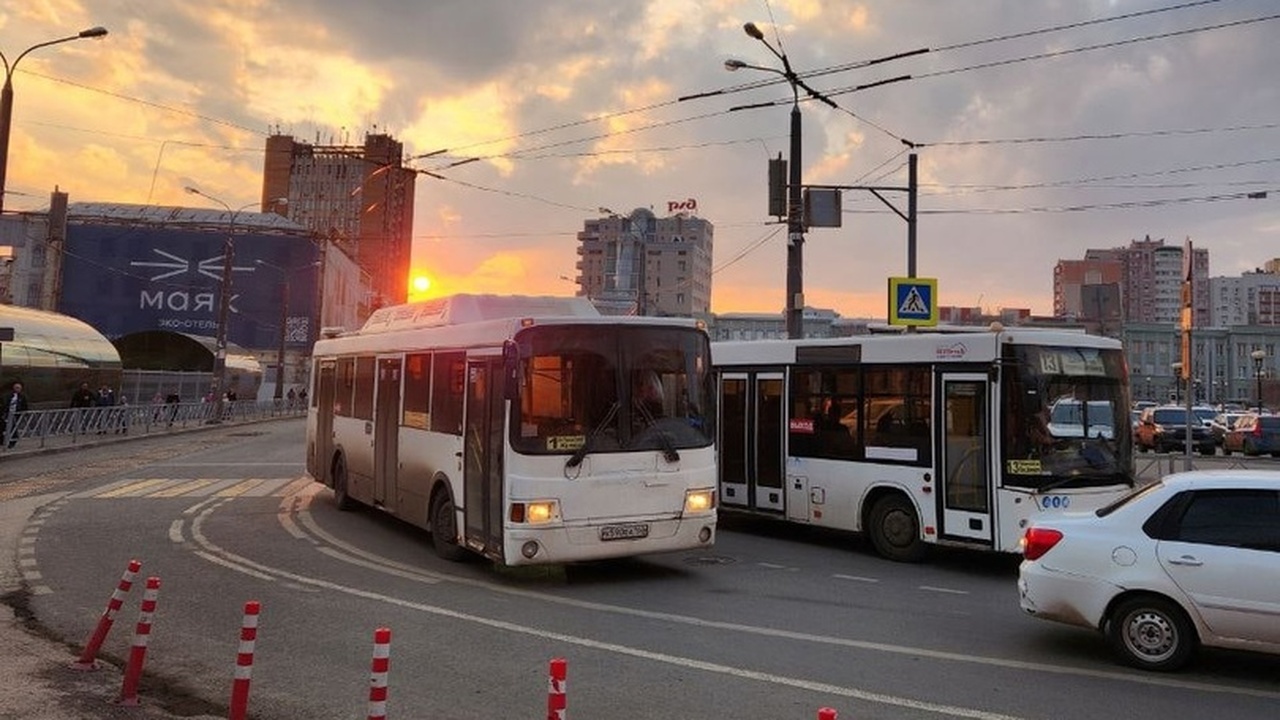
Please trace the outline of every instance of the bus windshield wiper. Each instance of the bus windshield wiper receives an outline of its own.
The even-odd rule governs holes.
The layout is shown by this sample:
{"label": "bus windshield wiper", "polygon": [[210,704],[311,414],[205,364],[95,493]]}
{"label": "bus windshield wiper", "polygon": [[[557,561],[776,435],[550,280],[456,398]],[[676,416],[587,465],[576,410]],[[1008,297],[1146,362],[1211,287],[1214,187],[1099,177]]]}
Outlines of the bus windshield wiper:
{"label": "bus windshield wiper", "polygon": [[663,455],[664,459],[669,463],[674,463],[680,461],[680,456],[671,439],[666,433],[657,427],[657,422],[653,415],[643,403],[637,403],[635,407],[643,418],[649,427],[652,428],[662,447]]}
{"label": "bus windshield wiper", "polygon": [[584,440],[583,444],[577,449],[573,453],[566,462],[565,467],[566,469],[578,467],[585,458],[589,451],[593,439],[608,426],[618,412],[619,406],[619,402],[615,400],[610,406],[604,417],[591,431]]}

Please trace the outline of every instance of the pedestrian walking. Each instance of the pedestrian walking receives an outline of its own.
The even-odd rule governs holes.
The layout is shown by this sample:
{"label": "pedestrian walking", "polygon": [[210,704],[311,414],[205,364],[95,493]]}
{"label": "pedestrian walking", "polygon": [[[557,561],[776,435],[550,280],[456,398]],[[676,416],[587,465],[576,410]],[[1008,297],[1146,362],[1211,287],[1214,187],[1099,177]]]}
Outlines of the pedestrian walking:
{"label": "pedestrian walking", "polygon": [[17,420],[20,415],[28,410],[28,402],[23,389],[23,384],[19,381],[15,381],[3,398],[0,398],[0,438],[7,439],[7,448],[13,448],[17,442],[18,436]]}

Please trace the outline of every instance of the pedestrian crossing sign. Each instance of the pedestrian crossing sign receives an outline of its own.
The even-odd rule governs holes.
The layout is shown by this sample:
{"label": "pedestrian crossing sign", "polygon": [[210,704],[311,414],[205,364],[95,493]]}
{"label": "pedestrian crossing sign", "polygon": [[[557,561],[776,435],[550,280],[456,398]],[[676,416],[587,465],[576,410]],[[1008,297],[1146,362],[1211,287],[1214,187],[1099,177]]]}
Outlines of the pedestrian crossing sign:
{"label": "pedestrian crossing sign", "polygon": [[890,325],[927,326],[936,326],[938,322],[937,291],[937,280],[933,278],[914,278],[892,277],[889,280],[889,291],[888,295],[889,305],[888,317]]}

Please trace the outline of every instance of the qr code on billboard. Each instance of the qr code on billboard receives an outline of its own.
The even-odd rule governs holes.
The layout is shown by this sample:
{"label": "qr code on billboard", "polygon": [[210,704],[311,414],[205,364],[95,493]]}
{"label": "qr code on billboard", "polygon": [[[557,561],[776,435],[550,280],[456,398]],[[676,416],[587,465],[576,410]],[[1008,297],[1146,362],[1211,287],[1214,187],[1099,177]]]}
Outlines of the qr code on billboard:
{"label": "qr code on billboard", "polygon": [[310,334],[310,318],[306,316],[287,317],[285,340],[289,343],[305,343],[309,340]]}

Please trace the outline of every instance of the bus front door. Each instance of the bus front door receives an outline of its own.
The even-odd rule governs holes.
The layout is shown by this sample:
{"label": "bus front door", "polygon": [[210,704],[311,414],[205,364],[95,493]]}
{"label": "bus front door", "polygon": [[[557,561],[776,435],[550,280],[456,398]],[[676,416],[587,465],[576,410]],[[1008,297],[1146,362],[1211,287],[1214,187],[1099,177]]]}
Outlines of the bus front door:
{"label": "bus front door", "polygon": [[501,559],[502,547],[503,494],[504,402],[501,384],[503,367],[501,358],[468,359],[467,368],[467,391],[464,427],[463,469],[465,514],[465,540],[468,547],[489,556]]}
{"label": "bus front door", "polygon": [[378,360],[378,366],[375,413],[374,450],[374,504],[394,512],[397,504],[396,496],[398,461],[398,437],[400,406],[402,365],[399,358]]}
{"label": "bus front door", "polygon": [[721,416],[720,431],[720,503],[725,506],[779,512],[784,510],[783,436],[784,430],[783,377],[781,373],[724,373],[720,383]]}
{"label": "bus front door", "polygon": [[942,442],[938,478],[943,508],[939,532],[940,537],[993,542],[993,492],[989,456],[989,384],[986,375],[978,373],[943,373],[941,380],[941,416]]}

